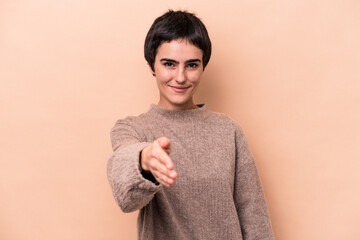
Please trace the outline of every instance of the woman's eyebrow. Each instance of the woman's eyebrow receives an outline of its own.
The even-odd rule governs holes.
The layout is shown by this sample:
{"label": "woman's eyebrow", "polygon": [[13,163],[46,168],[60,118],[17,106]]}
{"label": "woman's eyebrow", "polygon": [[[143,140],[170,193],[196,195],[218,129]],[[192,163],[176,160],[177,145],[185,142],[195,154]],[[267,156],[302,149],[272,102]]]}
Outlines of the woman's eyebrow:
{"label": "woman's eyebrow", "polygon": [[186,63],[199,62],[201,62],[201,60],[199,59],[190,59],[185,62]]}
{"label": "woman's eyebrow", "polygon": [[170,62],[178,64],[179,62],[175,60],[167,58],[164,58],[160,59],[161,63],[163,61]]}
{"label": "woman's eyebrow", "polygon": [[[163,61],[169,62],[172,62],[178,64],[179,62],[175,60],[167,58],[163,58],[159,60],[162,62]],[[185,63],[200,62],[201,62],[201,60],[196,58],[197,59],[190,59],[186,61],[185,62]]]}

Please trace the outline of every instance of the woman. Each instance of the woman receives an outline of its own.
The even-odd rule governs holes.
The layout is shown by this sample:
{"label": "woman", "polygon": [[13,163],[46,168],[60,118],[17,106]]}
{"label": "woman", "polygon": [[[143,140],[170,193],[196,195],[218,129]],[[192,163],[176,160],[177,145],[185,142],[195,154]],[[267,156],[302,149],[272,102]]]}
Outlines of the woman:
{"label": "woman", "polygon": [[108,177],[115,198],[122,211],[129,212],[140,210],[138,218],[138,239],[252,239],[273,239],[269,218],[260,182],[253,159],[240,126],[232,119],[220,113],[211,112],[206,105],[196,105],[193,98],[211,54],[211,43],[206,29],[202,22],[193,14],[181,11],[174,12],[170,10],[155,20],[148,33],[145,42],[145,57],[156,80],[160,95],[158,105],[152,105],[147,112],[135,117],[128,117],[117,122],[110,133],[114,152],[108,163]]}

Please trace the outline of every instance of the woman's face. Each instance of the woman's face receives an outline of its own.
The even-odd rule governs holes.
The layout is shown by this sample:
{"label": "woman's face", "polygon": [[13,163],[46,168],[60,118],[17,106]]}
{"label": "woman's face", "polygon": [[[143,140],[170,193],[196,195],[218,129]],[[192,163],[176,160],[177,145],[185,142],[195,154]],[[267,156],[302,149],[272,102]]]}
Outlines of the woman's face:
{"label": "woman's face", "polygon": [[202,58],[203,54],[201,49],[192,44],[187,39],[177,39],[169,42],[162,43],[159,47],[155,58],[154,67],[157,83],[160,95],[160,99],[157,105],[163,108],[171,110],[180,110],[196,108],[193,97],[199,85],[201,76],[203,72],[203,65]]}

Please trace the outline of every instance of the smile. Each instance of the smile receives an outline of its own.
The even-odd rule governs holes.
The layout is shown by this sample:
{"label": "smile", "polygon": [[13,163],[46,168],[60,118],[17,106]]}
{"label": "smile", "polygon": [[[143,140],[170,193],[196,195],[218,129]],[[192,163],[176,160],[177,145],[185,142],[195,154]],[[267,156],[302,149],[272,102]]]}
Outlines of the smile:
{"label": "smile", "polygon": [[182,93],[186,91],[187,89],[191,87],[192,86],[183,87],[185,86],[170,86],[174,91],[178,93]]}

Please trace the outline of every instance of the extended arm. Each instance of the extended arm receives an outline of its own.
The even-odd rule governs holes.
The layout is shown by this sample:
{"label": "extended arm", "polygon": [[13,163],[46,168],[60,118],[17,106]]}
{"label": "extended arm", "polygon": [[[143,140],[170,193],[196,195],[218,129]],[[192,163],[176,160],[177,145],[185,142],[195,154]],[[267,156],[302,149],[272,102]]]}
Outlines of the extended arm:
{"label": "extended arm", "polygon": [[171,187],[175,182],[177,174],[173,167],[173,163],[168,154],[170,153],[170,140],[164,137],[157,139],[153,142],[144,142],[142,138],[129,123],[124,120],[119,120],[111,131],[111,137],[114,153],[109,160],[107,172],[109,181],[115,198],[121,209],[125,212],[129,212],[137,210],[145,206],[153,197],[156,192],[160,190],[161,185]]}
{"label": "extended arm", "polygon": [[159,191],[161,186],[144,178],[140,172],[139,160],[140,152],[147,146],[149,146],[153,143],[142,141],[141,136],[124,120],[119,120],[112,129],[111,134],[111,139],[114,152],[110,159],[108,160],[107,171],[108,179],[113,192],[114,197],[117,203],[124,212],[131,212],[142,208],[151,200],[156,192]]}

